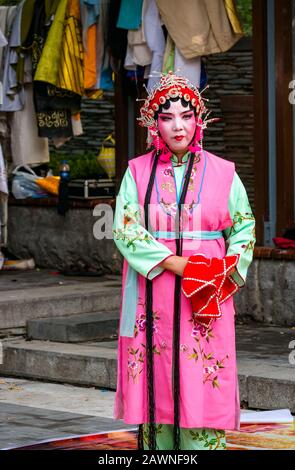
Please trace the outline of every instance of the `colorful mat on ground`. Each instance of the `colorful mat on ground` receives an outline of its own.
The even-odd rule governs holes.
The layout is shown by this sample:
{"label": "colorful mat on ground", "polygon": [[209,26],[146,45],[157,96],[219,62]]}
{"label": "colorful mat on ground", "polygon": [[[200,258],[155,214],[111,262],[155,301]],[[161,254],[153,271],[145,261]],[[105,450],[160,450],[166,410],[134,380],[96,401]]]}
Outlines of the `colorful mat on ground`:
{"label": "colorful mat on ground", "polygon": [[[295,431],[294,424],[277,424],[264,424],[241,424],[240,431],[226,431],[227,450],[295,450]],[[132,430],[125,430],[102,433],[89,435],[75,436],[69,438],[53,440],[29,445],[30,446],[17,447],[16,450],[135,450],[137,447],[137,429]]]}

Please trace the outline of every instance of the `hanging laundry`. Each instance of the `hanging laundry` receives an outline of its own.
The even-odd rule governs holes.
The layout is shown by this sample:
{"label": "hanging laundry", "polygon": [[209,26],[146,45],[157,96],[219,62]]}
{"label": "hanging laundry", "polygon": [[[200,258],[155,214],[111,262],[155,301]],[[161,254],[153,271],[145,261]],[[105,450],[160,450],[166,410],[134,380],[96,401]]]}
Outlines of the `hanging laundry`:
{"label": "hanging laundry", "polygon": [[91,88],[95,85],[96,81],[97,66],[96,62],[97,56],[97,24],[93,24],[88,28],[87,35],[87,44],[85,49],[84,64],[84,85],[85,89]]}
{"label": "hanging laundry", "polygon": [[37,123],[33,100],[33,84],[28,84],[24,86],[24,93],[25,101],[23,110],[11,113],[9,121],[11,132],[11,150],[13,163],[15,166],[20,165],[40,164],[49,162],[50,158],[49,154],[48,139],[38,137],[38,132]]}
{"label": "hanging laundry", "polygon": [[238,34],[243,34],[243,30],[237,14],[236,7],[234,1],[235,0],[224,0],[224,2],[227,14],[231,24],[233,31]]}
{"label": "hanging laundry", "polygon": [[152,53],[147,45],[144,34],[143,25],[137,30],[129,30],[127,38],[128,42],[127,50],[125,60],[124,67],[129,70],[136,70],[138,64],[140,66],[145,66],[151,64],[152,60]]}
{"label": "hanging laundry", "polygon": [[232,29],[223,0],[187,0],[183,3],[178,0],[156,0],[161,17],[168,31],[180,53],[187,59],[210,54],[224,52],[231,48],[242,36],[242,32],[236,34]]}
{"label": "hanging laundry", "polygon": [[152,75],[149,79],[147,87],[149,91],[159,80],[160,74],[162,70],[165,48],[165,38],[163,30],[161,24],[158,8],[155,0],[144,0],[143,9],[143,17],[144,29],[146,41],[148,46],[152,52],[152,61],[150,70]]}
{"label": "hanging laundry", "polygon": [[9,133],[7,122],[7,114],[3,112],[0,112],[0,138],[5,139],[6,137],[6,140]]}
{"label": "hanging laundry", "polygon": [[8,191],[7,176],[6,167],[3,155],[1,143],[0,144],[0,198],[4,196],[4,195],[8,195]]}
{"label": "hanging laundry", "polygon": [[110,65],[110,56],[109,52],[105,46],[107,42],[107,26],[109,18],[109,14],[110,0],[105,1],[100,3],[100,9],[98,18],[97,23],[97,33],[96,56],[96,82],[91,89],[87,90],[87,95],[89,98],[98,99],[103,96],[103,90],[113,90],[112,75],[112,71]]}
{"label": "hanging laundry", "polygon": [[[0,144],[0,270],[2,269],[4,262],[4,256],[1,250],[1,244],[3,240],[5,244],[7,224],[6,222],[7,216],[7,202],[8,190],[7,177],[6,166],[3,155],[1,143]],[[4,230],[4,235],[2,235],[2,227]]]}
{"label": "hanging laundry", "polygon": [[97,78],[97,47],[100,47],[100,43],[98,40],[98,23],[100,12],[100,0],[80,0],[81,18],[83,35],[84,53],[84,85],[85,89],[92,88],[96,84]]}
{"label": "hanging laundry", "polygon": [[18,48],[21,46],[21,20],[24,1],[17,7],[15,16],[11,25],[11,32],[8,38],[8,45],[4,60],[4,65],[3,76],[1,77],[3,94],[2,104],[0,104],[0,111],[11,112],[21,110],[24,105],[24,90],[18,79],[18,74],[17,69],[19,58]]}
{"label": "hanging laundry", "polygon": [[186,59],[181,53],[175,45],[169,33],[167,37],[163,65],[163,72],[167,73],[170,71],[174,71],[176,75],[184,76],[195,86],[200,87],[201,73],[201,57],[197,57],[190,59]]}
{"label": "hanging laundry", "polygon": [[[68,91],[61,90],[50,84],[35,81],[37,67],[42,56],[45,44],[48,46],[46,53],[49,61],[55,59],[60,60],[60,56],[56,56],[52,43],[47,44],[47,40],[53,23],[59,19],[64,19],[64,9],[59,11],[57,10],[52,24],[52,17],[46,22],[48,15],[48,10],[43,0],[35,0],[34,4],[33,17],[29,33],[27,38],[22,46],[32,50],[32,70],[34,78],[33,90],[39,137],[72,137],[71,110],[72,107],[76,111],[80,109],[80,104],[81,96]],[[63,0],[58,5],[58,9],[64,6],[66,2]],[[47,64],[43,62],[47,70],[51,63]],[[52,64],[52,66],[58,74],[58,68]],[[51,33],[51,39],[55,45],[55,40]],[[57,24],[56,28],[59,32],[60,29]],[[63,35],[58,35],[61,39]],[[51,78],[55,76],[53,72]],[[61,46],[59,45],[59,51]]]}
{"label": "hanging laundry", "polygon": [[138,84],[139,81],[143,83],[141,84],[144,84],[144,81],[149,78],[148,77],[149,73],[147,74],[146,74],[150,67],[149,65],[144,67],[143,67],[139,65],[136,68],[136,70],[127,70],[126,73],[126,77],[130,80],[128,81],[134,82]]}
{"label": "hanging laundry", "polygon": [[[50,27],[41,55],[36,65],[36,71],[34,77],[34,81],[50,84],[62,91],[55,90],[49,86],[48,96],[54,96],[56,94],[60,101],[61,98],[65,99],[64,104],[57,107],[65,105],[78,109],[80,106],[80,97],[75,95],[82,96],[84,91],[83,80],[83,50],[80,26],[79,23],[80,19],[79,0],[63,1],[59,5],[54,17],[53,23]],[[64,90],[74,93],[65,93]]]}
{"label": "hanging laundry", "polygon": [[0,28],[0,53],[2,57],[3,46],[4,48],[8,43],[7,39],[6,38]]}
{"label": "hanging laundry", "polygon": [[143,0],[121,0],[121,4],[118,18],[117,23],[117,28],[128,29],[126,30],[138,29],[141,23],[142,15],[142,6]]}
{"label": "hanging laundry", "polygon": [[100,15],[100,12],[101,0],[80,0],[81,19],[82,23],[83,33],[83,42],[86,46],[86,42],[87,30],[91,25],[96,24],[98,16]]}
{"label": "hanging laundry", "polygon": [[6,38],[2,32],[0,28],[0,47],[3,47],[7,45],[8,43]]}
{"label": "hanging laundry", "polygon": [[[39,59],[34,77],[34,81],[43,81],[51,84],[57,86],[58,84],[61,59],[64,24],[65,23],[68,0],[60,0],[60,2],[54,16],[54,19],[50,27],[41,55]],[[44,15],[45,13],[45,7],[44,9]],[[45,23],[45,17],[43,21]]]}
{"label": "hanging laundry", "polygon": [[79,0],[69,0],[64,27],[64,32],[62,40],[62,49],[59,73],[57,83],[57,87],[64,90],[71,91],[76,94],[82,96],[84,93],[84,82],[83,63],[84,55],[80,23],[80,11]]}
{"label": "hanging laundry", "polygon": [[[3,48],[3,47],[7,45],[8,43],[0,28],[0,52]],[[3,102],[3,93],[2,86],[2,82],[0,79],[0,104],[4,103]]]}
{"label": "hanging laundry", "polygon": [[[4,36],[4,40],[8,43],[8,39],[10,35],[13,22],[15,18],[17,10],[17,6],[0,6],[0,30]],[[7,51],[7,47],[2,43],[2,46],[0,46],[0,80],[4,79],[3,78],[3,69],[4,65],[3,62]]]}
{"label": "hanging laundry", "polygon": [[205,61],[203,57],[202,56],[201,63],[201,68],[200,85],[200,90],[202,90],[207,86],[208,80],[207,69],[206,71]]}
{"label": "hanging laundry", "polygon": [[[61,0],[58,6],[39,60],[37,64],[34,81],[46,82],[60,89],[69,91],[82,96],[84,91],[83,78],[83,49],[80,26],[79,24],[80,18],[80,13],[79,0]],[[77,100],[76,106],[79,106],[79,98],[68,94],[69,97]],[[63,97],[63,92],[59,94]]]}
{"label": "hanging laundry", "polygon": [[109,48],[113,60],[112,65],[113,70],[118,71],[120,68],[121,61],[124,61],[126,55],[127,43],[127,30],[122,28],[117,27],[117,22],[120,9],[121,1],[119,0],[110,0],[109,8],[108,23],[108,32],[105,46],[105,50]]}
{"label": "hanging laundry", "polygon": [[169,73],[170,71],[174,71],[175,53],[175,44],[172,39],[170,35],[168,33],[166,40],[166,45],[164,54],[162,72],[165,73]]}
{"label": "hanging laundry", "polygon": [[[4,165],[4,162],[2,154],[1,143],[0,145],[0,270],[1,270],[4,264],[4,255],[1,250],[1,243],[3,242],[5,243],[7,231],[7,203],[8,205],[7,199],[8,191],[6,192],[1,192],[1,177],[2,165]],[[6,181],[6,176],[5,179]]]}
{"label": "hanging laundry", "polygon": [[193,85],[198,87],[200,86],[201,68],[201,56],[189,59],[186,59],[182,54],[176,46],[175,51],[175,60],[174,64],[175,68],[175,74],[185,76]]}
{"label": "hanging laundry", "polygon": [[80,113],[76,113],[78,114],[74,114],[71,116],[73,131],[73,136],[79,136],[83,134],[83,130]]}
{"label": "hanging laundry", "polygon": [[[78,113],[71,116],[71,120],[72,126],[73,136],[79,136],[83,134],[83,130],[82,125],[80,113]],[[65,143],[71,139],[71,137],[65,137],[63,138],[54,138],[53,137],[52,142],[56,148],[59,148]]]}

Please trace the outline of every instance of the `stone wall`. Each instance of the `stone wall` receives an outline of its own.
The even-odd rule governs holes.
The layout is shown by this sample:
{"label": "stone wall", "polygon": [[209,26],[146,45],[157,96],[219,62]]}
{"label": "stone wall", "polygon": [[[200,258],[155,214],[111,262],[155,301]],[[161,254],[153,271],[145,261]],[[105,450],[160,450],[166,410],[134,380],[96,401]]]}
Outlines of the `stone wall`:
{"label": "stone wall", "polygon": [[17,256],[21,258],[33,257],[38,267],[66,270],[90,270],[94,271],[102,269],[106,273],[119,273],[121,269],[121,257],[112,239],[95,240],[93,233],[94,224],[99,219],[93,215],[93,208],[72,208],[63,216],[58,215],[56,206],[50,207],[23,206],[9,206],[9,214],[8,231],[9,235],[8,246],[9,250]]}
{"label": "stone wall", "polygon": [[[62,270],[97,270],[101,268],[107,273],[121,274],[122,258],[112,239],[96,240],[93,235],[93,228],[97,218],[93,214],[93,208],[71,208],[65,217],[58,216],[56,207],[16,206],[10,206],[9,228],[9,249],[20,257],[34,257],[38,266]],[[246,285],[234,297],[237,316],[237,320],[246,323],[255,321],[262,324],[269,324],[285,326],[294,326],[294,296],[295,270],[294,260],[278,259],[255,259],[249,268]]]}
{"label": "stone wall", "polygon": [[204,134],[204,147],[222,157],[235,162],[237,171],[246,187],[251,205],[254,211],[254,151],[253,132],[254,126],[253,103],[253,63],[251,38],[247,37],[239,41],[231,50],[221,54],[215,54],[206,58],[206,65],[209,87],[202,95],[210,100],[207,104],[212,113],[212,117],[219,117],[221,121],[210,124]]}
{"label": "stone wall", "polygon": [[294,313],[294,295],[295,273],[295,265],[294,260],[278,259],[254,259],[248,271],[246,286],[239,291],[234,297],[238,319],[246,323],[253,321],[267,325],[295,326]]}

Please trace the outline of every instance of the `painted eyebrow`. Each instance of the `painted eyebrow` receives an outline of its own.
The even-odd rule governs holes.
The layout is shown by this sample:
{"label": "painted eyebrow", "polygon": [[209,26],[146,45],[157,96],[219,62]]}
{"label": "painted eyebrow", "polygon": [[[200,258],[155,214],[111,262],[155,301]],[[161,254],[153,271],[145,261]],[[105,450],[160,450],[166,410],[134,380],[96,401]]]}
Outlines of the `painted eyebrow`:
{"label": "painted eyebrow", "polygon": [[[163,112],[159,113],[160,116],[162,114],[166,115],[170,115],[170,116],[174,114],[172,113],[166,112]],[[181,115],[191,112],[193,112],[193,110],[189,110],[182,112]]]}

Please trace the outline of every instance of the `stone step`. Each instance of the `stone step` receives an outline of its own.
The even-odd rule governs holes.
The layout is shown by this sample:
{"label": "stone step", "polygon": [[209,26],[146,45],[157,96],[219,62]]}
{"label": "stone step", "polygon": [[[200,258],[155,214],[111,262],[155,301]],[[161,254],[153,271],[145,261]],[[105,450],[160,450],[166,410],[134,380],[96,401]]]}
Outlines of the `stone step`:
{"label": "stone step", "polygon": [[30,340],[38,340],[58,342],[69,343],[82,342],[94,340],[105,341],[117,338],[119,322],[119,309],[88,313],[70,316],[30,320],[27,323],[27,338]]}
{"label": "stone step", "polygon": [[[59,382],[71,384],[103,387],[116,390],[117,362],[117,341],[113,341],[100,343],[96,342],[70,344],[20,339],[2,340],[2,352],[3,360],[0,366],[0,375],[44,380],[50,382]],[[288,408],[295,414],[295,385],[294,366],[278,355],[266,357],[259,343],[253,352],[253,339],[256,335],[252,329],[252,343],[245,351],[246,342],[248,342],[250,330],[247,332],[243,326],[243,338],[248,337],[244,345],[238,342],[238,349],[237,354],[240,397],[241,403],[252,409],[269,409]]]}
{"label": "stone step", "polygon": [[0,364],[0,375],[45,380],[49,382],[59,382],[67,384],[85,385],[106,388],[115,390],[116,386],[117,364],[116,365],[117,347],[117,341],[113,341],[104,343],[86,344],[67,344],[55,342],[18,340],[7,340],[2,342],[2,364]]}
{"label": "stone step", "polygon": [[112,310],[120,308],[121,289],[119,281],[109,280],[105,280],[100,282],[86,282],[74,284],[34,287],[30,288],[1,291],[0,300],[0,321],[1,329],[17,328],[26,326],[28,320],[40,318],[48,318],[95,312]]}

